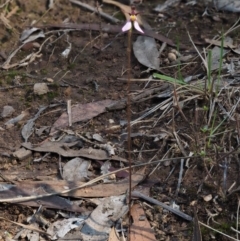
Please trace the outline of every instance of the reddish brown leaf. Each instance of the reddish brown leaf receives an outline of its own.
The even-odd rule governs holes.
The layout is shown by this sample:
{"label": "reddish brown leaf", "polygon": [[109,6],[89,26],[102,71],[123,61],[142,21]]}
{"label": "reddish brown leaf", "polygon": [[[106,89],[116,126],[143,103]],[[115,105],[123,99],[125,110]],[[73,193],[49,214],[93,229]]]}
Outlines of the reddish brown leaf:
{"label": "reddish brown leaf", "polygon": [[140,205],[138,204],[134,204],[131,210],[131,214],[133,219],[133,223],[131,227],[130,240],[133,241],[156,241],[156,239],[153,231],[148,221],[144,211]]}
{"label": "reddish brown leaf", "polygon": [[[116,101],[114,101],[107,99],[106,100],[100,101],[84,104],[78,104],[74,106],[72,106],[72,111],[71,109],[72,115],[72,123],[74,123],[82,121],[87,121],[93,118],[106,111],[106,107],[114,103]],[[50,134],[52,134],[58,129],[60,129],[66,127],[68,124],[68,115],[65,111],[53,125]]]}

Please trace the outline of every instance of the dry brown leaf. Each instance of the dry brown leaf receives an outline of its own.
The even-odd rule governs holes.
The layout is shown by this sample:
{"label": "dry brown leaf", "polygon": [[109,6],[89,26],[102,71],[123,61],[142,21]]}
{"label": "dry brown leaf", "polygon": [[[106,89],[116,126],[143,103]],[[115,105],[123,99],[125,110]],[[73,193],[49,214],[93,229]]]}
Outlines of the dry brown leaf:
{"label": "dry brown leaf", "polygon": [[[115,102],[115,101],[108,99],[104,100],[85,104],[78,104],[74,106],[72,106],[72,111],[71,109],[72,115],[72,124],[78,122],[83,121],[87,121],[93,118],[106,111],[106,107],[107,107]],[[59,129],[61,129],[67,126],[69,122],[69,120],[67,112],[64,112],[54,124],[53,124],[50,135],[52,134]]]}
{"label": "dry brown leaf", "polygon": [[[6,191],[6,189],[0,192],[0,199],[10,198],[14,198],[17,196],[33,196],[55,192],[60,192],[64,190],[70,189],[77,186],[80,186],[84,182],[71,182],[63,180],[58,180],[56,181],[23,181],[14,185],[10,186]],[[122,180],[114,183],[108,183],[106,184],[102,183],[79,189],[76,190],[63,195],[65,196],[78,198],[85,197],[105,197],[121,195],[127,191],[129,187],[129,177]],[[52,196],[57,198],[47,197],[39,199],[42,205],[47,206],[53,208],[60,208],[73,211],[81,211],[81,208],[68,204],[57,196]],[[139,184],[145,177],[144,173],[146,168],[142,168],[137,172],[132,175],[132,188]],[[19,203],[31,206],[39,206],[39,203],[36,199],[31,201],[23,202],[19,202]]]}
{"label": "dry brown leaf", "polygon": [[[103,0],[103,3],[106,3],[114,5],[120,8],[123,13],[124,14],[127,21],[131,20],[130,19],[130,17],[129,13],[133,12],[131,11],[131,7],[123,4],[119,2],[117,2],[113,0]],[[143,21],[142,17],[138,14],[137,19],[138,23],[141,25],[143,25]]]}
{"label": "dry brown leaf", "polygon": [[112,228],[109,235],[108,241],[120,241],[119,237],[117,235],[115,227],[112,227]]}
{"label": "dry brown leaf", "polygon": [[[102,183],[83,188],[70,192],[65,195],[78,198],[83,197],[104,197],[122,195],[120,194],[126,193],[129,187],[129,178],[126,178],[122,180],[114,183]],[[135,172],[137,173],[132,174],[132,179],[131,177],[132,182],[132,186],[133,188],[138,185],[141,181],[143,181],[145,177],[144,172],[145,174],[145,167]]]}
{"label": "dry brown leaf", "polygon": [[88,148],[83,148],[79,150],[74,150],[69,148],[77,144],[77,142],[71,143],[50,142],[49,141],[39,145],[32,145],[30,142],[22,143],[22,146],[30,150],[36,151],[37,152],[56,153],[62,156],[67,157],[81,157],[90,159],[95,160],[108,160],[106,159],[120,161],[125,162],[129,162],[125,159],[117,156],[109,156],[106,151],[98,149]]}
{"label": "dry brown leaf", "polygon": [[[4,190],[4,191],[0,192],[0,198],[4,197],[13,198],[17,196],[34,195],[39,195],[46,194],[46,190],[51,191],[51,189],[47,184],[43,182],[39,185],[38,185],[33,182],[20,182],[20,183],[6,187],[3,186]],[[86,210],[82,208],[75,204],[70,203],[68,200],[58,196],[52,196],[50,197],[46,197],[24,202],[18,202],[18,204],[20,204],[28,206],[39,207],[39,205],[43,205],[45,207],[55,209],[62,209],[67,210],[73,212],[78,212],[80,213]]]}
{"label": "dry brown leaf", "polygon": [[131,210],[131,214],[133,219],[133,223],[131,227],[130,240],[133,241],[152,241],[156,240],[154,233],[148,221],[144,211],[140,205],[138,204],[134,204]]}

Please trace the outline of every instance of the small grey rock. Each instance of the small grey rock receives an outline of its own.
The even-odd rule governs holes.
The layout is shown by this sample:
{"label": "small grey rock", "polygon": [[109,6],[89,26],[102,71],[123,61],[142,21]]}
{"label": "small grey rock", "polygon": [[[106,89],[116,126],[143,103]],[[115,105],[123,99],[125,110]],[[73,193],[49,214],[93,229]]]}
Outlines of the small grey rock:
{"label": "small grey rock", "polygon": [[11,116],[15,111],[15,109],[11,106],[10,106],[7,105],[3,107],[3,110],[1,114],[1,117],[5,118]]}

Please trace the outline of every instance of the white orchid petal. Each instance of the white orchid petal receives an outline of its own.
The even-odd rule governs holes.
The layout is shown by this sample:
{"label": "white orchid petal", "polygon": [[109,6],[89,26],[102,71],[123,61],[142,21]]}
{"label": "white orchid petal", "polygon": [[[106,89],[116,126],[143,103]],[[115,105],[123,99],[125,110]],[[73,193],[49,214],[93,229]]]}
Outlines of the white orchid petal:
{"label": "white orchid petal", "polygon": [[132,25],[131,21],[128,21],[122,28],[123,33],[124,32],[127,31],[131,29]]}
{"label": "white orchid petal", "polygon": [[137,21],[134,21],[134,28],[138,31],[142,33],[144,33],[142,29],[140,27]]}

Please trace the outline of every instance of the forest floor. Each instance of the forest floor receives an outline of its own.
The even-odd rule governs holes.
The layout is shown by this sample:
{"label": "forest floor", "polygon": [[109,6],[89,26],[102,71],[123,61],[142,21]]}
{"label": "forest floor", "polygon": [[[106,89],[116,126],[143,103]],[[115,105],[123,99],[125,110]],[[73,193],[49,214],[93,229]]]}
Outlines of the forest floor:
{"label": "forest floor", "polygon": [[[124,13],[129,13],[130,7],[124,12],[115,4],[109,4],[104,0],[97,9],[95,1],[86,1],[97,13],[66,0],[57,0],[51,10],[45,1],[14,0],[1,2],[0,29],[0,174],[1,181],[0,203],[0,240],[31,240],[38,234],[38,240],[47,240],[53,237],[48,228],[57,220],[63,220],[80,215],[87,217],[96,209],[103,198],[126,195],[128,189],[127,182],[118,187],[117,183],[129,179],[128,170],[116,173],[111,183],[103,178],[109,186],[102,186],[102,180],[96,178],[107,172],[128,166],[128,136],[127,121],[131,118],[131,143],[132,175],[145,176],[132,184],[139,192],[172,207],[195,219],[193,223],[143,198],[135,197],[132,203],[142,210],[151,231],[146,230],[145,234],[151,233],[155,240],[201,240],[198,234],[205,240],[238,240],[238,225],[240,174],[239,150],[240,140],[240,66],[239,58],[240,35],[238,17],[236,13],[220,11],[200,4],[188,5],[183,1],[161,13],[154,11],[160,0],[144,1],[136,6],[137,17],[143,21],[141,26],[146,35],[133,30],[132,43],[130,81],[131,116],[127,111],[128,79],[128,38],[126,33],[120,33],[125,21]],[[42,198],[36,196],[65,190],[96,179],[92,188],[78,191]],[[63,236],[69,240],[103,240],[92,234],[91,238],[75,234],[76,239]],[[123,231],[118,236],[127,235],[128,221],[124,215],[122,219]],[[117,23],[98,15],[102,11],[117,19]],[[81,167],[75,163],[67,165],[76,156],[81,160]],[[120,223],[118,216],[111,224],[111,228]],[[133,221],[132,226],[136,233],[137,222]],[[142,240],[154,240],[147,237],[142,233]],[[42,218],[31,218],[37,212]],[[32,195],[35,199],[21,199]],[[139,240],[133,235],[130,240]],[[107,144],[111,148],[103,151]],[[139,166],[145,163],[147,168]],[[81,169],[81,175],[75,171]]]}

